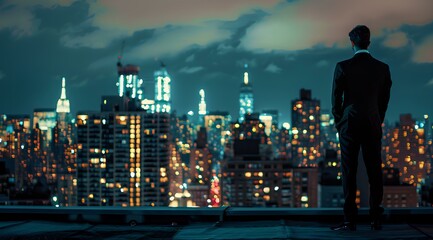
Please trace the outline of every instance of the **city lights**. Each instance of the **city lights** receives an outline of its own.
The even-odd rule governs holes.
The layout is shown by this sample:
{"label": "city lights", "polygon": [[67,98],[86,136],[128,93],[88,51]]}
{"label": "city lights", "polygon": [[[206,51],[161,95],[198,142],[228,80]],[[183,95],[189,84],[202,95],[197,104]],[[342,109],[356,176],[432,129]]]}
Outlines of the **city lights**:
{"label": "city lights", "polygon": [[[36,184],[45,184],[48,193],[43,203],[54,207],[85,206],[151,207],[156,206],[185,207],[215,207],[228,206],[251,207],[291,207],[295,208],[342,207],[343,199],[341,184],[341,152],[335,120],[331,111],[322,108],[320,99],[313,98],[311,89],[301,89],[299,96],[285,102],[285,111],[281,112],[273,108],[256,111],[255,104],[263,108],[264,103],[255,101],[252,81],[260,76],[246,67],[242,77],[241,71],[236,75],[238,79],[236,107],[240,115],[233,119],[229,111],[209,111],[206,102],[208,90],[204,88],[199,90],[195,102],[196,115],[193,110],[182,114],[173,110],[172,94],[177,92],[172,87],[180,84],[174,76],[169,75],[166,67],[163,63],[150,80],[139,78],[139,68],[135,65],[123,65],[118,63],[117,94],[101,97],[101,111],[78,111],[73,117],[70,112],[70,102],[66,95],[66,80],[62,78],[61,93],[55,108],[35,109],[33,115],[1,115],[0,122],[0,161],[10,161],[3,166],[16,168],[6,176],[14,182],[0,182],[8,190],[15,194],[25,189],[33,189]],[[414,207],[432,204],[425,197],[430,190],[426,184],[431,176],[432,152],[432,126],[426,113],[418,120],[409,115],[401,115],[399,125],[382,123],[383,171],[387,184],[384,190],[384,205],[396,207]],[[145,87],[150,82],[155,96],[148,96]],[[357,204],[364,207],[367,203],[358,196],[365,193],[358,192]],[[0,204],[23,203],[9,198]],[[291,122],[279,121],[290,114]],[[209,96],[209,101],[222,96]]]}

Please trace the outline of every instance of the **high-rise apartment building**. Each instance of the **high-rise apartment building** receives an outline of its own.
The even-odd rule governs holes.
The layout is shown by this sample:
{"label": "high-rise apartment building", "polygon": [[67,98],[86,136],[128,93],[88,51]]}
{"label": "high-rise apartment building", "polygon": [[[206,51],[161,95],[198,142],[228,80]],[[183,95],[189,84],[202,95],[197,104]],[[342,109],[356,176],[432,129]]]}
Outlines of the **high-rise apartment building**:
{"label": "high-rise apartment building", "polygon": [[318,159],[321,157],[320,140],[321,135],[320,128],[320,101],[316,99],[312,99],[311,90],[301,89],[300,92],[300,98],[292,101],[292,133],[293,137],[292,142],[292,149],[293,165],[300,167],[317,167]]}
{"label": "high-rise apartment building", "polygon": [[80,112],[77,116],[77,135],[78,139],[77,174],[78,205],[87,206],[101,206],[105,205],[114,206],[168,206],[169,184],[168,172],[170,152],[170,117],[168,113],[150,113],[135,110],[118,112],[113,111],[105,112]]}
{"label": "high-rise apartment building", "polygon": [[303,168],[293,168],[288,160],[272,158],[272,153],[270,150],[270,145],[264,144],[260,144],[260,140],[256,139],[247,139],[245,140],[235,140],[233,149],[234,153],[233,156],[228,156],[224,161],[222,167],[222,196],[223,204],[233,206],[251,207],[256,206],[289,207],[317,207],[317,201],[318,169],[305,167]]}
{"label": "high-rise apartment building", "polygon": [[384,167],[397,168],[400,170],[400,182],[415,185],[422,183],[431,171],[431,165],[426,151],[425,140],[425,133],[423,128],[420,128],[410,114],[404,114],[400,116],[400,121],[398,125],[390,130],[385,136],[387,144],[384,146],[385,158]]}

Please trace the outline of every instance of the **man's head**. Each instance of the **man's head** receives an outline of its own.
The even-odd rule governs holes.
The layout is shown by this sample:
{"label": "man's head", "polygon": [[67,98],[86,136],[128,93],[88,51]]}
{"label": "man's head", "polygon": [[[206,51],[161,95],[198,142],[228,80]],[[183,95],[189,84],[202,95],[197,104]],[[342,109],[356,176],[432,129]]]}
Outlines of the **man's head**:
{"label": "man's head", "polygon": [[349,32],[349,36],[352,43],[352,47],[356,47],[358,49],[367,49],[370,43],[370,31],[368,27],[364,25],[358,25]]}

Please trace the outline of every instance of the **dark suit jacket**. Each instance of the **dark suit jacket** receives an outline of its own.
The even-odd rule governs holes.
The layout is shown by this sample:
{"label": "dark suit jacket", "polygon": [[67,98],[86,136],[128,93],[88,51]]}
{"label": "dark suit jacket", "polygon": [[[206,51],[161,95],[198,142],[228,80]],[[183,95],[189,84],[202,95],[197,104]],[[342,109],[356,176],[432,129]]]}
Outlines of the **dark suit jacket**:
{"label": "dark suit jacket", "polygon": [[336,128],[340,131],[341,127],[350,120],[353,127],[366,126],[372,128],[381,130],[380,125],[384,120],[390,96],[390,91],[392,83],[388,65],[374,58],[368,53],[357,53],[350,59],[337,63],[335,70],[333,83],[332,96],[332,112],[334,116],[336,124]]}

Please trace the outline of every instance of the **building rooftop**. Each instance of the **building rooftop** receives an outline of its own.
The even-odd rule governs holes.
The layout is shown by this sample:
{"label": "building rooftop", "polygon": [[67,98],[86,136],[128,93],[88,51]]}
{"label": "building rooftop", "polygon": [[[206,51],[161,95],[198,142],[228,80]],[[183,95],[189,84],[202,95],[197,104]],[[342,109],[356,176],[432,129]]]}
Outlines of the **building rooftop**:
{"label": "building rooftop", "polygon": [[312,209],[272,208],[235,208],[231,207],[211,208],[179,208],[157,207],[124,208],[112,207],[66,207],[62,208],[27,206],[0,206],[0,239],[147,239],[292,239],[433,239],[433,208],[393,209],[386,209],[384,216],[384,226],[382,231],[373,231],[369,229],[368,220],[368,209],[359,209],[360,219],[357,232],[332,232],[329,227],[339,223],[342,218],[341,209],[320,208]]}

